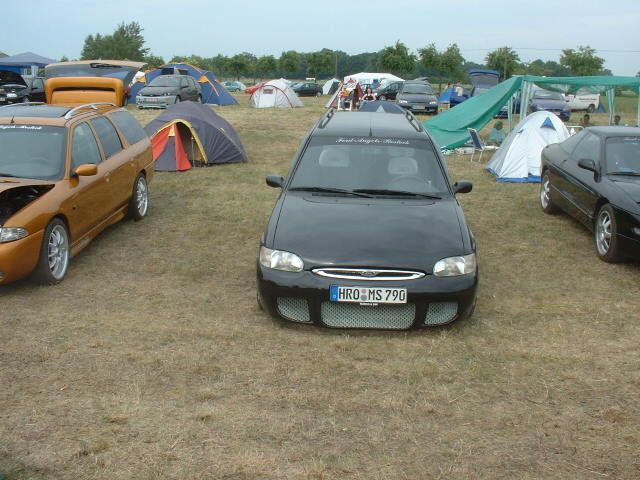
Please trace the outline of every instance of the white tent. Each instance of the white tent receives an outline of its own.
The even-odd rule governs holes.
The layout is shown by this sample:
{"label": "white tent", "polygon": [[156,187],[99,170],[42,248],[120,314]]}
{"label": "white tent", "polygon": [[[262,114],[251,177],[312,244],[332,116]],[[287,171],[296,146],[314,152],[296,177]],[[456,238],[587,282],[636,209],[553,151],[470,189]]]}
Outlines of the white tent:
{"label": "white tent", "polygon": [[333,78],[329,80],[323,85],[323,95],[328,95],[332,93],[331,90],[334,85],[335,84],[339,84],[335,86],[338,90],[340,81],[337,79]]}
{"label": "white tent", "polygon": [[487,169],[496,176],[499,182],[540,182],[541,151],[549,144],[562,142],[570,136],[565,124],[555,114],[545,111],[539,111],[529,115],[519,123],[509,134],[500,147],[494,154],[488,165]]}
{"label": "white tent", "polygon": [[362,84],[373,84],[376,79],[379,83],[383,83],[383,81],[403,81],[403,79],[392,74],[388,73],[361,72],[355,74],[344,76],[344,82],[347,83],[350,78]]}
{"label": "white tent", "polygon": [[302,107],[304,106],[302,102],[290,87],[280,80],[272,80],[265,83],[251,95],[249,103],[256,108],[269,108],[274,107],[283,108]]}

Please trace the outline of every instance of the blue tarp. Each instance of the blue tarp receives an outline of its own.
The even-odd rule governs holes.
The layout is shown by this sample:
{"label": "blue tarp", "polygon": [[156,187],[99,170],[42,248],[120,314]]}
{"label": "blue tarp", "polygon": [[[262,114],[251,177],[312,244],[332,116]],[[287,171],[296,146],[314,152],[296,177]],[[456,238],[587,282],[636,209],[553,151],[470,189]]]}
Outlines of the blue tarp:
{"label": "blue tarp", "polygon": [[237,100],[228,92],[225,87],[218,82],[215,74],[209,71],[203,70],[188,64],[180,63],[171,63],[162,66],[156,69],[145,72],[145,76],[140,78],[132,87],[129,100],[134,104],[136,95],[143,88],[152,80],[158,76],[164,74],[172,74],[177,70],[184,71],[198,82],[202,89],[202,95],[203,103],[214,104],[222,106],[238,104]]}

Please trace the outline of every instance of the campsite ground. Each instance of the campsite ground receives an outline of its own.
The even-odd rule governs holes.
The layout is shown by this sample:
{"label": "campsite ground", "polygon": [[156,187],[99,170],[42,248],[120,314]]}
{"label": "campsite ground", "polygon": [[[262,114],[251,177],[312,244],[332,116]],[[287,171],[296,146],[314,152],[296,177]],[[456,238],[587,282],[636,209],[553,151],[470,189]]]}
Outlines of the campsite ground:
{"label": "campsite ground", "polygon": [[[258,240],[278,192],[263,183],[266,173],[285,174],[301,138],[322,112],[324,99],[305,99],[306,108],[295,110],[249,110],[247,96],[238,95],[242,105],[218,110],[237,128],[248,149],[250,163],[189,171],[182,174],[158,174],[152,186],[151,215],[141,223],[125,222],[111,228],[73,261],[68,278],[58,287],[39,287],[23,282],[0,289],[0,470],[11,479],[94,478],[116,479],[199,478],[255,479],[580,478],[640,478],[640,352],[640,265],[634,264],[608,265],[596,259],[591,234],[565,215],[545,216],[537,205],[538,185],[497,184],[481,166],[459,156],[446,157],[454,178],[474,181],[473,193],[459,196],[478,241],[481,280],[474,318],[448,327],[405,333],[337,331],[282,323],[259,312],[255,300],[255,262]],[[134,111],[144,124],[158,113]],[[597,124],[606,122],[604,115],[592,115]],[[624,114],[633,121],[634,107]]]}

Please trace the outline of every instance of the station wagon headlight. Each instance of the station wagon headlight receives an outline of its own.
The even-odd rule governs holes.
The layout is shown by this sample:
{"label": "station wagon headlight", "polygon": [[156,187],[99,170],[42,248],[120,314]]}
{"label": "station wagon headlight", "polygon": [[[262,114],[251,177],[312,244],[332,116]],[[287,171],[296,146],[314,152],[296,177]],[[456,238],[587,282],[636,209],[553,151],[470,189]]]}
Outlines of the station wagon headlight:
{"label": "station wagon headlight", "polygon": [[296,255],[292,253],[284,251],[274,250],[262,246],[260,249],[260,264],[265,267],[277,270],[292,272],[299,272],[303,270],[304,265],[302,259]]}
{"label": "station wagon headlight", "polygon": [[434,265],[433,272],[434,276],[457,276],[475,273],[477,265],[476,255],[473,253],[465,256],[459,256],[446,258],[439,261]]}
{"label": "station wagon headlight", "polygon": [[17,227],[0,227],[0,243],[5,243],[10,242],[24,238],[28,236],[28,232],[26,229]]}

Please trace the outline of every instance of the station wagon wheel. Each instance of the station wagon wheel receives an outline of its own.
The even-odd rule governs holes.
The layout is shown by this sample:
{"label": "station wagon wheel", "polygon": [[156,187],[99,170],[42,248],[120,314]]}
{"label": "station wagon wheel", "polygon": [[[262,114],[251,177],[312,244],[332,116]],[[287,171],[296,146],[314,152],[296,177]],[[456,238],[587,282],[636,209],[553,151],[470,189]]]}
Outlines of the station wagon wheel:
{"label": "station wagon wheel", "polygon": [[68,268],[70,257],[70,244],[68,230],[66,225],[62,220],[55,218],[50,222],[45,230],[38,264],[33,274],[33,280],[38,283],[45,285],[51,285],[56,284],[62,281],[66,275]]}
{"label": "station wagon wheel", "polygon": [[549,176],[548,172],[545,172],[542,179],[541,183],[540,196],[540,201],[541,207],[544,212],[548,214],[552,214],[556,212],[557,208],[552,202],[550,196],[550,183]]}
{"label": "station wagon wheel", "polygon": [[145,174],[139,174],[135,181],[132,194],[129,202],[128,211],[129,217],[136,221],[143,219],[147,215],[149,208],[149,197],[148,184],[144,175]]}
{"label": "station wagon wheel", "polygon": [[595,229],[595,236],[596,248],[599,258],[606,262],[614,263],[621,259],[617,237],[617,224],[614,212],[610,204],[605,204],[599,211],[596,218]]}

